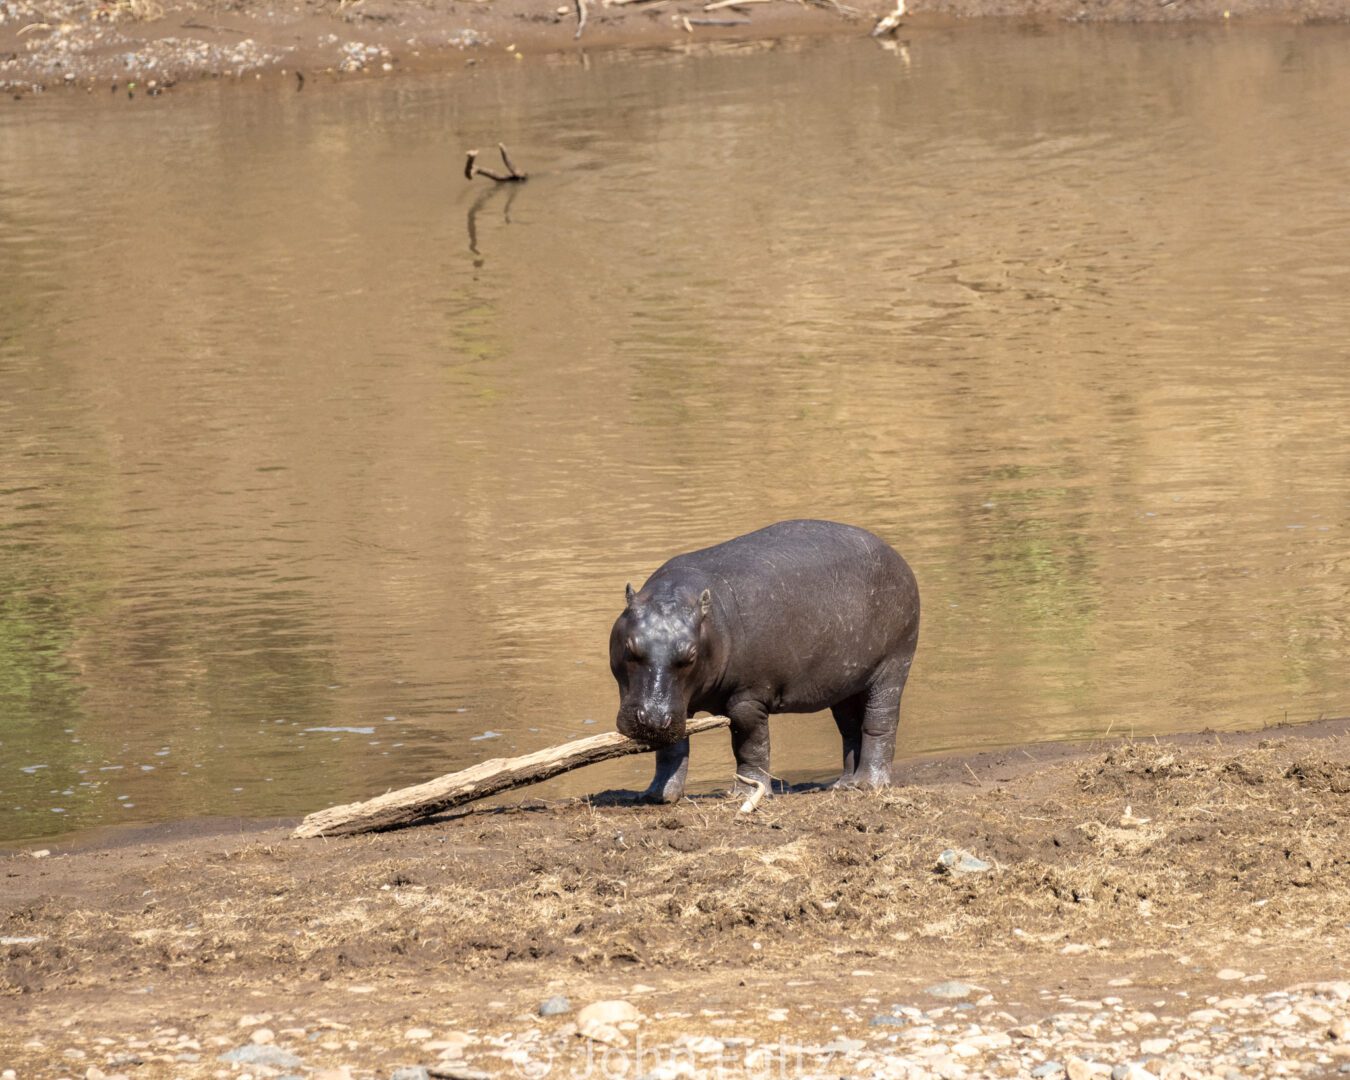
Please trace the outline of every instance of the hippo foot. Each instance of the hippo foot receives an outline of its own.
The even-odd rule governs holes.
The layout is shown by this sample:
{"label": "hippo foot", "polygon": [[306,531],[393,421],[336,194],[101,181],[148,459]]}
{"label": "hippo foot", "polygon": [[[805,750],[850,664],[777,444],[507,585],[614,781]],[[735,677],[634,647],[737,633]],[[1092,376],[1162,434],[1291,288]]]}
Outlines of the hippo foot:
{"label": "hippo foot", "polygon": [[863,770],[853,773],[843,774],[829,786],[829,790],[876,790],[892,786],[892,780],[888,770]]}
{"label": "hippo foot", "polygon": [[638,797],[638,803],[650,805],[668,805],[679,801],[683,796],[683,790],[670,790],[666,788],[653,786],[642,792]]}
{"label": "hippo foot", "polygon": [[733,798],[746,799],[756,794],[757,788],[754,783],[745,783],[740,777],[750,780],[758,780],[764,784],[764,798],[773,793],[772,780],[768,775],[759,775],[752,773],[741,773],[728,791],[728,796]]}

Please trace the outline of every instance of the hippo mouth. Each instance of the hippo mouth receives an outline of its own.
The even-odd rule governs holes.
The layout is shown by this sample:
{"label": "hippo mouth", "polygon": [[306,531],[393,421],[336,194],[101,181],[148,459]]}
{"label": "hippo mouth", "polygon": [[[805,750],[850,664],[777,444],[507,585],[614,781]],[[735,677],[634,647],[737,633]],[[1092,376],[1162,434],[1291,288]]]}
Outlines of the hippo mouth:
{"label": "hippo mouth", "polygon": [[634,716],[622,712],[616,720],[616,727],[620,734],[654,748],[660,748],[683,740],[685,736],[685,719],[673,719],[664,725],[654,724],[649,721],[639,720]]}

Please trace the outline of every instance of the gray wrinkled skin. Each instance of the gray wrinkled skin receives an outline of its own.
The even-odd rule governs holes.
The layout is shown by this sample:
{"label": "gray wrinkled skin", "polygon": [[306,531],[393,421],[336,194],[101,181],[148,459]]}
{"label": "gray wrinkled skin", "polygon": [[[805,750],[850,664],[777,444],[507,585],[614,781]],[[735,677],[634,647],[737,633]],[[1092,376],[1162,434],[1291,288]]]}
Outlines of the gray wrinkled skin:
{"label": "gray wrinkled skin", "polygon": [[683,796],[688,764],[687,718],[701,711],[729,716],[738,775],[770,784],[769,714],[831,710],[843,742],[843,771],[837,786],[879,787],[889,785],[902,695],[918,641],[919,591],[910,567],[888,544],[862,528],[824,521],[785,521],[667,562],[636,592],[628,585],[626,608],[612,626],[609,661],[621,695],[616,724],[621,733],[657,746],[655,776],[645,795],[653,801],[670,802]]}

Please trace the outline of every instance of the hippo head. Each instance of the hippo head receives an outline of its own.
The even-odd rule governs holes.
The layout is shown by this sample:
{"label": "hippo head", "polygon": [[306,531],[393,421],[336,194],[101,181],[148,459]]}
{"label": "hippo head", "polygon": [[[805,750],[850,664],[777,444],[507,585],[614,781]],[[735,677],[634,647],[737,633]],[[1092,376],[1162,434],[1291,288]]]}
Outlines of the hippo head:
{"label": "hippo head", "polygon": [[658,746],[683,740],[690,704],[707,666],[709,613],[713,604],[709,590],[684,592],[677,590],[654,595],[635,593],[630,583],[626,588],[627,606],[613,626],[610,644],[611,669],[619,686],[621,699],[616,724],[619,733]]}

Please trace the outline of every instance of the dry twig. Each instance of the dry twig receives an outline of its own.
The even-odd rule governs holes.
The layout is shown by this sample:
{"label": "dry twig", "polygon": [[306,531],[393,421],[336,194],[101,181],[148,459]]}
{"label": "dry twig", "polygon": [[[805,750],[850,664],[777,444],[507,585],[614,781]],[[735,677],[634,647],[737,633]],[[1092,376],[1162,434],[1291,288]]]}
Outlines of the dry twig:
{"label": "dry twig", "polygon": [[767,790],[767,785],[761,780],[748,778],[736,773],[735,779],[741,783],[754,786],[756,790],[746,798],[739,809],[738,814],[748,814],[753,812],[762,800]]}

